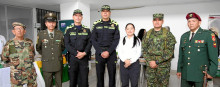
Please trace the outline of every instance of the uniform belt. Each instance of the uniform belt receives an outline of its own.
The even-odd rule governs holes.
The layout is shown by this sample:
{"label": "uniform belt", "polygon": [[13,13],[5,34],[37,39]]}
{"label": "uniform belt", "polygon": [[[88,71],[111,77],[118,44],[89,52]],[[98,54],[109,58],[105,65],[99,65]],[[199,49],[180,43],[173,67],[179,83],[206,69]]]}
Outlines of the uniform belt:
{"label": "uniform belt", "polygon": [[106,51],[110,48],[108,47],[102,47],[100,48],[104,51]]}

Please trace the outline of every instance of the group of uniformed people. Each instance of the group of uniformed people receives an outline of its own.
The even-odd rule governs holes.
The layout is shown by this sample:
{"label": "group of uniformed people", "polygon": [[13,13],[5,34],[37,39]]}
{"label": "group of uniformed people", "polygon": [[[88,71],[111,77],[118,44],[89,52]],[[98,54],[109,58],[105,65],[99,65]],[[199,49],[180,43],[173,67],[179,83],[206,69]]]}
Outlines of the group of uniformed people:
{"label": "group of uniformed people", "polygon": [[[153,14],[153,21],[154,28],[151,29],[144,34],[142,41],[134,35],[135,27],[133,23],[128,23],[125,28],[126,36],[120,40],[119,26],[116,21],[110,19],[111,10],[109,5],[103,5],[101,9],[101,14],[102,18],[94,23],[92,29],[92,34],[87,26],[82,25],[83,14],[81,10],[79,9],[74,10],[73,15],[74,24],[67,27],[64,34],[59,30],[55,29],[57,21],[56,15],[53,13],[46,14],[44,18],[47,29],[39,32],[37,36],[36,50],[42,55],[42,72],[46,87],[52,87],[52,80],[54,76],[56,87],[62,87],[62,51],[66,48],[68,52],[68,61],[69,69],[70,87],[88,87],[88,75],[89,71],[88,66],[88,61],[91,54],[90,50],[93,44],[96,51],[95,55],[96,61],[97,87],[104,87],[104,80],[105,66],[107,63],[107,67],[109,76],[109,87],[116,87],[116,78],[115,80],[117,57],[116,48],[119,43],[119,55],[121,62],[120,71],[122,87],[129,87],[129,80],[130,80],[132,87],[138,87],[138,80],[140,71],[140,67],[138,58],[141,56],[141,52],[146,61],[146,67],[147,87],[168,87],[169,83],[171,61],[173,57],[176,41],[174,35],[166,28],[162,27],[164,14],[160,13]],[[179,49],[179,56],[177,72],[178,79],[181,77],[181,87],[202,87],[204,79],[202,78],[205,76],[210,79],[214,78],[217,70],[218,60],[218,48],[215,35],[211,31],[205,30],[200,27],[201,19],[198,14],[191,12],[193,13],[188,13],[186,17],[190,31],[184,33],[181,37]],[[36,73],[33,65],[35,52],[34,51],[34,47],[32,40],[23,37],[26,32],[26,28],[24,24],[17,22],[12,23],[13,28],[12,33],[16,36],[7,42],[4,47],[2,53],[2,60],[10,65],[11,72],[10,77],[12,87],[21,87],[25,85],[29,87],[37,87],[36,78]],[[201,67],[206,66],[208,68],[205,72]]]}

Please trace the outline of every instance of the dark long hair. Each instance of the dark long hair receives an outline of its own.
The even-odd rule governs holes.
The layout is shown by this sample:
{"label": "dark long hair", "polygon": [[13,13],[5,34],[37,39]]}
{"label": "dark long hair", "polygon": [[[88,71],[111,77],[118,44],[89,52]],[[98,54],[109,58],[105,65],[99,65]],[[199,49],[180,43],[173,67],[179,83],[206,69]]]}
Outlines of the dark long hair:
{"label": "dark long hair", "polygon": [[137,37],[142,41],[144,35],[146,30],[145,29],[141,29],[139,32]]}
{"label": "dark long hair", "polygon": [[[139,42],[138,37],[136,37],[135,33],[134,36],[133,47],[131,48],[134,48],[137,43],[137,40],[140,46],[140,40]],[[128,23],[125,28],[126,29],[128,25],[132,25],[134,29],[135,29],[135,28],[134,24],[130,23]],[[126,41],[125,39],[126,35],[123,39],[123,45],[125,45]]]}

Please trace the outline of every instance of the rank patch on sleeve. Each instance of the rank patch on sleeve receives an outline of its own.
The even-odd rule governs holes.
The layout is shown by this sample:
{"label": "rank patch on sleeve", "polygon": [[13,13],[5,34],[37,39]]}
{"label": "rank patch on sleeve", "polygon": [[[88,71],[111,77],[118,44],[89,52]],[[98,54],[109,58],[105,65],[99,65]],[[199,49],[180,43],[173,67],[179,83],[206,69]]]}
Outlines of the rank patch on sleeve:
{"label": "rank patch on sleeve", "polygon": [[215,38],[215,34],[213,33],[210,35],[212,36],[212,40],[215,41],[216,39]]}

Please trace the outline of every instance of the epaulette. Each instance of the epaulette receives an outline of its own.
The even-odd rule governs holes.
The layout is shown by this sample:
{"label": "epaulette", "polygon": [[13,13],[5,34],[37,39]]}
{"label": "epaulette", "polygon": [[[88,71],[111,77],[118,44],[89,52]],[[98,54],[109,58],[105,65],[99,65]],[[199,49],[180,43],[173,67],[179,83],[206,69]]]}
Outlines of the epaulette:
{"label": "epaulette", "polygon": [[74,27],[74,25],[70,25],[66,27],[64,34],[66,34],[67,30],[68,30]]}
{"label": "epaulette", "polygon": [[118,23],[115,21],[111,19],[111,23],[116,24],[114,25],[118,26]]}
{"label": "epaulette", "polygon": [[28,38],[27,38],[25,38],[25,41],[32,43],[34,42],[30,39]]}
{"label": "epaulette", "polygon": [[93,26],[96,25],[96,24],[101,22],[103,20],[101,19],[98,20],[93,23]]}
{"label": "epaulette", "polygon": [[209,32],[210,30],[205,29],[201,29],[205,32]]}
{"label": "epaulette", "polygon": [[94,28],[94,26],[102,21],[102,19],[100,19],[96,21],[93,23],[92,31]]}
{"label": "epaulette", "polygon": [[56,29],[57,32],[60,33],[64,33],[60,30]]}
{"label": "epaulette", "polygon": [[88,29],[90,28],[84,25],[81,26],[84,28]]}

